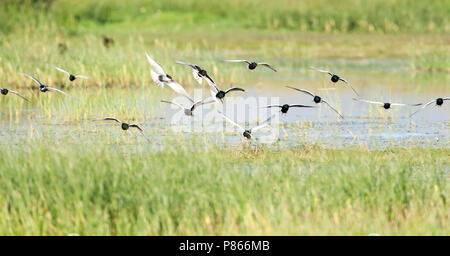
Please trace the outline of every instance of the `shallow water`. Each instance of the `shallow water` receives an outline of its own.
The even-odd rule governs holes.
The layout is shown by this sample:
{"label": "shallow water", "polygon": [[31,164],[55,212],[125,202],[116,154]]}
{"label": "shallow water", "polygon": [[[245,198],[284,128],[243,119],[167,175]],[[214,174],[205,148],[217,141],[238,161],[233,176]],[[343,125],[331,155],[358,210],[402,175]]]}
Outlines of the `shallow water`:
{"label": "shallow water", "polygon": [[[252,127],[269,116],[275,114],[270,126],[255,132],[255,143],[261,142],[283,147],[296,147],[303,144],[314,143],[333,148],[346,148],[354,146],[364,146],[370,148],[409,147],[450,148],[450,102],[446,101],[441,107],[431,105],[410,118],[411,113],[421,107],[394,107],[386,111],[380,106],[354,101],[355,94],[343,83],[331,84],[328,75],[301,68],[281,67],[278,73],[263,69],[250,72],[243,72],[239,79],[246,82],[238,81],[232,85],[245,88],[247,93],[232,92],[227,96],[224,107],[218,106],[225,114],[240,124]],[[149,143],[155,148],[162,148],[167,140],[179,136],[220,144],[240,145],[242,141],[239,131],[229,125],[225,126],[222,118],[217,116],[213,104],[196,110],[194,118],[183,116],[177,108],[157,102],[149,102],[144,96],[158,90],[168,91],[165,99],[176,96],[167,88],[162,89],[152,85],[125,93],[121,101],[126,102],[136,102],[136,111],[149,118],[135,121],[143,126],[148,140],[135,131],[124,132],[113,123],[87,120],[79,122],[62,122],[57,112],[52,118],[45,117],[38,106],[28,107],[20,111],[22,117],[18,120],[10,121],[8,114],[0,108],[0,144],[7,145],[19,144],[24,140],[35,138],[48,141],[65,138],[77,143],[97,143],[102,140],[115,144],[136,145],[139,150],[146,150]],[[409,74],[404,60],[399,59],[383,60],[328,60],[313,63],[319,68],[334,67],[334,71],[350,81],[362,98],[376,101],[406,103],[425,103],[438,97],[450,96],[450,86],[445,85],[449,79],[449,74]],[[311,97],[285,87],[291,86],[308,90],[321,96],[334,106],[345,116],[341,121],[335,113],[323,104],[315,104]],[[285,115],[280,115],[278,108],[266,109],[266,105],[287,103],[310,105],[316,108],[293,108]],[[198,99],[209,95],[207,85],[193,85],[188,91]],[[183,103],[184,99],[178,97],[174,100]],[[0,104],[6,104],[6,99],[1,99]],[[128,89],[108,89],[112,90],[130,90]]]}

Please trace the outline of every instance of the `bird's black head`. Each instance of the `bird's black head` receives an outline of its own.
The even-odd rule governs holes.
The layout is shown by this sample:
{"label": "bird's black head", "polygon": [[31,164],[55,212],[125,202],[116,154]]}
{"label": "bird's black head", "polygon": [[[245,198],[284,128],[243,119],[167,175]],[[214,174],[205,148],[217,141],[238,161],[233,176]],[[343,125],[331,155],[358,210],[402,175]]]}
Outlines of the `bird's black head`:
{"label": "bird's black head", "polygon": [[6,95],[7,95],[9,91],[7,90],[9,89],[1,89],[0,93],[1,91],[1,94]]}
{"label": "bird's black head", "polygon": [[331,80],[334,84],[335,83],[339,81],[340,77],[336,75],[332,75]]}
{"label": "bird's black head", "polygon": [[123,130],[128,130],[129,128],[129,124],[125,123],[123,123],[122,122],[121,127]]}
{"label": "bird's black head", "polygon": [[224,91],[220,91],[216,94],[216,98],[220,99],[224,98],[226,93]]}
{"label": "bird's black head", "polygon": [[392,106],[391,105],[390,103],[384,103],[383,108],[388,109]]}
{"label": "bird's black head", "polygon": [[77,78],[73,75],[71,74],[70,73],[69,78],[70,81],[73,81]]}
{"label": "bird's black head", "polygon": [[247,139],[251,139],[251,131],[250,130],[246,130],[243,132],[243,136]]}
{"label": "bird's black head", "polygon": [[436,103],[439,107],[440,106],[442,105],[444,101],[443,98],[440,98],[436,99]]}
{"label": "bird's black head", "polygon": [[257,63],[255,62],[251,62],[248,67],[251,71],[252,70],[256,68],[257,67]]}
{"label": "bird's black head", "polygon": [[206,76],[207,74],[206,70],[200,69],[200,71],[198,73],[202,76]]}
{"label": "bird's black head", "polygon": [[289,109],[289,105],[288,104],[284,104],[281,108],[281,112],[284,114],[286,114],[287,113]]}
{"label": "bird's black head", "polygon": [[313,99],[315,103],[320,103],[321,101],[321,97],[317,96],[314,96],[314,99]]}
{"label": "bird's black head", "polygon": [[43,92],[47,92],[48,90],[47,86],[43,85],[40,85],[40,91]]}

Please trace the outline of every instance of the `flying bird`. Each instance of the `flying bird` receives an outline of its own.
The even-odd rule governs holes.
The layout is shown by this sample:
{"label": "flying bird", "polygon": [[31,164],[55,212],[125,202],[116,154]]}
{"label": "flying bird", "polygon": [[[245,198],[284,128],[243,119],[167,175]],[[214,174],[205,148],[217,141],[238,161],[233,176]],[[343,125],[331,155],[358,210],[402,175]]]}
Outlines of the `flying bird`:
{"label": "flying bird", "polygon": [[129,129],[130,128],[135,128],[140,131],[141,134],[148,140],[149,140],[145,135],[143,130],[139,125],[135,124],[131,124],[123,122],[116,118],[112,117],[106,117],[102,119],[97,119],[97,121],[114,121],[120,124],[121,125],[121,129],[125,131]]}
{"label": "flying bird", "polygon": [[43,84],[38,80],[30,75],[27,74],[22,72],[22,74],[30,78],[39,86],[39,90],[44,93],[48,91],[56,91],[61,93],[67,96],[71,97],[75,99],[77,99],[77,98],[56,88],[50,87],[47,86]]}
{"label": "flying bird", "polygon": [[294,105],[285,104],[283,105],[271,105],[266,107],[266,108],[270,108],[277,107],[281,109],[282,110],[280,110],[282,114],[286,114],[288,112],[289,108],[297,107],[302,108],[311,108],[315,106],[301,105],[296,104]]}
{"label": "flying bird", "polygon": [[286,86],[291,89],[296,90],[303,93],[313,97],[313,101],[317,104],[322,103],[324,103],[329,106],[332,110],[338,114],[340,118],[344,119],[344,117],[332,106],[326,101],[319,96],[317,95],[315,95],[311,92],[303,89],[293,88],[295,87]]}
{"label": "flying bird", "polygon": [[74,75],[71,73],[63,69],[52,64],[48,64],[50,65],[54,68],[61,72],[66,73],[64,74],[68,75],[70,81],[74,81],[74,80],[79,78],[84,79],[96,81],[94,79],[83,75]]}
{"label": "flying bird", "polygon": [[243,136],[247,139],[251,139],[253,131],[254,132],[255,132],[260,129],[265,127],[270,124],[271,119],[276,115],[273,115],[271,116],[263,122],[257,126],[250,129],[246,129],[232,120],[226,116],[220,113],[219,113],[223,118],[234,126],[238,127]]}
{"label": "flying bird", "polygon": [[331,77],[331,81],[334,83],[338,83],[336,82],[341,81],[343,82],[352,89],[355,94],[359,97],[359,95],[356,90],[352,87],[348,81],[337,75],[329,71],[318,69],[313,67],[309,67],[312,69],[316,71],[329,74]]}
{"label": "flying bird", "polygon": [[389,109],[393,106],[418,106],[423,104],[419,103],[421,104],[410,104],[398,103],[380,102],[373,101],[356,98],[353,98],[353,100],[367,103],[372,104],[383,105],[381,106],[385,109]]}
{"label": "flying bird", "polygon": [[0,92],[1,94],[6,96],[8,93],[12,93],[29,102],[30,101],[23,96],[22,95],[15,91],[4,88],[0,88]]}
{"label": "flying bird", "polygon": [[186,108],[180,104],[172,101],[164,100],[162,100],[160,101],[166,103],[171,104],[177,106],[183,110],[185,115],[189,116],[193,116],[193,110],[199,106],[206,104],[212,103],[216,100],[205,101],[201,100],[196,102],[197,103],[192,104],[190,108]]}
{"label": "flying bird", "polygon": [[267,63],[260,63],[252,61],[246,60],[223,60],[226,62],[241,62],[246,63],[248,64],[248,68],[249,70],[253,70],[259,65],[264,66],[272,70],[272,71],[277,72],[277,70],[273,67]]}
{"label": "flying bird", "polygon": [[[216,84],[208,79],[207,80],[208,85],[209,83],[211,94],[213,95],[212,98],[216,98],[214,99],[219,100],[223,103],[223,99],[227,94],[228,93],[232,91],[240,91],[245,92],[245,90],[241,88],[235,87],[230,88],[224,91],[219,88]],[[210,97],[209,97],[204,100],[209,100],[212,97]]]}
{"label": "flying bird", "polygon": [[145,52],[147,59],[150,64],[152,68],[150,71],[151,76],[153,81],[158,85],[161,87],[164,87],[164,84],[167,83],[172,82],[174,81],[171,76],[167,74],[161,66],[149,56],[147,52]]}
{"label": "flying bird", "polygon": [[[422,110],[433,103],[435,103],[435,106],[439,106],[439,107],[443,105],[444,101],[449,100],[450,100],[450,97],[445,97],[447,98],[439,98],[432,100],[424,105],[424,106],[413,113],[412,112],[411,117],[417,113],[418,112]],[[420,103],[419,105],[421,105]]]}
{"label": "flying bird", "polygon": [[206,80],[207,79],[214,83],[213,79],[208,75],[206,70],[203,69],[199,66],[195,64],[182,62],[181,61],[177,61],[176,63],[189,66],[192,68],[193,74],[194,79],[200,84],[202,84],[203,79],[202,78],[203,76]]}

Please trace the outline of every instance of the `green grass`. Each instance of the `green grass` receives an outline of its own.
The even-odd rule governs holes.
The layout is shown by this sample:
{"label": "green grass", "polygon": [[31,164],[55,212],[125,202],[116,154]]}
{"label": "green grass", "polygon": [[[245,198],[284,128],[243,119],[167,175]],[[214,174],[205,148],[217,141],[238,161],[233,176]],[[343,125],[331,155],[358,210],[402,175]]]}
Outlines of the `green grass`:
{"label": "green grass", "polygon": [[50,25],[60,28],[71,29],[75,34],[81,28],[104,27],[123,24],[136,24],[139,28],[146,27],[158,27],[167,30],[167,26],[180,28],[191,27],[220,27],[268,29],[283,29],[299,31],[334,32],[367,32],[371,33],[382,32],[445,32],[450,31],[448,16],[450,6],[447,0],[427,1],[399,0],[377,0],[368,2],[360,0],[345,0],[338,3],[330,0],[307,1],[285,0],[276,1],[258,0],[240,1],[236,0],[226,1],[188,0],[152,1],[136,0],[123,2],[116,0],[110,1],[102,0],[94,2],[84,0],[75,2],[66,0],[36,1],[25,0],[21,1],[5,1],[0,10],[4,14],[0,20],[1,28],[4,33],[8,33],[27,24],[34,27],[46,26]]}
{"label": "green grass", "polygon": [[448,198],[450,187],[448,183],[449,150],[394,149],[385,151],[345,150],[330,150],[315,146],[276,151],[265,148],[222,149],[188,141],[176,142],[166,146],[163,151],[147,150],[136,153],[128,153],[128,147],[117,147],[113,141],[108,144],[102,143],[74,144],[67,141],[48,143],[32,140],[25,143],[26,151],[9,150],[3,146],[0,150],[0,235],[66,235],[70,233],[85,235],[364,235],[371,233],[386,235],[450,235]]}

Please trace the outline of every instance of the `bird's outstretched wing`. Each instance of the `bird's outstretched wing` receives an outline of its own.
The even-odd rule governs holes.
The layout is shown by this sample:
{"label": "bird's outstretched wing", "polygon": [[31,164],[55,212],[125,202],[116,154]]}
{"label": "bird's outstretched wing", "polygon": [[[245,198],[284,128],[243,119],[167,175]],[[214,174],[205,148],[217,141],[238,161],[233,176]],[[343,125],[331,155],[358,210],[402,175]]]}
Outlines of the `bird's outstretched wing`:
{"label": "bird's outstretched wing", "polygon": [[220,91],[220,90],[216,84],[210,79],[206,79],[207,82],[210,87],[211,92],[213,92],[215,94]]}
{"label": "bird's outstretched wing", "polygon": [[379,102],[367,100],[358,98],[353,98],[353,100],[362,102],[372,104],[384,105],[384,104],[383,102]]}
{"label": "bird's outstretched wing", "polygon": [[224,60],[224,62],[244,62],[248,64],[250,64],[250,61],[246,60]]}
{"label": "bird's outstretched wing", "polygon": [[190,63],[188,63],[180,61],[176,61],[177,64],[180,64],[189,66],[195,69],[196,69],[197,65]]}
{"label": "bird's outstretched wing", "polygon": [[74,77],[88,80],[91,80],[95,82],[97,82],[95,79],[87,76],[81,75],[77,75]]}
{"label": "bird's outstretched wing", "polygon": [[245,90],[241,88],[235,87],[233,87],[228,89],[225,91],[225,95],[226,94],[231,91],[240,91],[245,92]]}
{"label": "bird's outstretched wing", "polygon": [[359,95],[357,91],[352,87],[348,81],[342,78],[339,78],[339,80],[343,81],[346,85],[350,87],[356,95],[357,96],[359,97]]}
{"label": "bird's outstretched wing", "polygon": [[131,124],[128,126],[133,127],[139,130],[141,134],[146,140],[150,142],[151,140],[145,135],[144,131],[139,125],[135,124]]}
{"label": "bird's outstretched wing", "polygon": [[343,115],[340,114],[337,110],[338,109],[336,109],[332,106],[326,101],[322,99],[322,102],[329,106],[334,112],[336,112],[341,119],[344,119]]}
{"label": "bird's outstretched wing", "polygon": [[294,87],[286,86],[288,88],[299,91],[306,94],[311,96],[314,97],[316,96],[311,92],[303,89],[299,89]]}
{"label": "bird's outstretched wing", "polygon": [[48,90],[52,91],[56,91],[61,93],[74,99],[78,99],[77,98],[65,92],[63,92],[63,91],[56,88],[51,87],[47,87],[48,89]]}
{"label": "bird's outstretched wing", "polygon": [[139,125],[135,124],[131,124],[128,126],[136,128],[140,131],[143,132],[143,130]]}
{"label": "bird's outstretched wing", "polygon": [[226,116],[221,113],[219,113],[225,120],[234,126],[239,128],[242,132],[246,130],[240,125],[235,122]]}
{"label": "bird's outstretched wing", "polygon": [[177,93],[185,97],[191,101],[193,104],[194,102],[194,100],[190,97],[182,86],[178,83],[174,81],[169,81],[171,82],[167,82],[167,85],[173,90]]}
{"label": "bird's outstretched wing", "polygon": [[207,76],[204,76],[206,80],[208,80],[212,82],[213,83],[215,83],[213,79],[207,74],[205,75]]}
{"label": "bird's outstretched wing", "polygon": [[391,106],[405,106],[408,104],[400,103],[390,103]]}
{"label": "bird's outstretched wing", "polygon": [[38,84],[38,86],[42,86],[43,84],[38,80],[32,76],[22,72],[21,73],[30,78],[34,81],[35,81],[36,84]]}
{"label": "bird's outstretched wing", "polygon": [[432,100],[428,102],[420,108],[411,114],[410,117],[411,117],[425,108],[431,104],[436,102],[435,98],[434,100]]}
{"label": "bird's outstretched wing", "polygon": [[186,108],[184,107],[180,104],[172,101],[162,100],[160,101],[166,103],[170,104],[175,105],[184,110]]}
{"label": "bird's outstretched wing", "polygon": [[273,115],[271,116],[263,122],[257,126],[249,130],[252,132],[256,132],[256,131],[265,127],[270,124],[270,123],[272,119],[275,115]]}
{"label": "bird's outstretched wing", "polygon": [[149,63],[154,70],[154,71],[160,75],[166,75],[166,74],[162,67],[155,61],[149,56],[147,52],[145,52],[147,59]]}
{"label": "bird's outstretched wing", "polygon": [[31,102],[23,96],[17,92],[12,90],[9,90],[9,92],[14,94],[18,96],[28,102]]}
{"label": "bird's outstretched wing", "polygon": [[332,75],[334,74],[329,71],[315,68],[316,67],[310,67],[310,69],[320,72],[330,74],[328,75]]}
{"label": "bird's outstretched wing", "polygon": [[288,106],[291,108],[293,107],[308,108],[315,108],[315,106],[303,105],[299,104],[296,104]]}
{"label": "bird's outstretched wing", "polygon": [[68,76],[72,75],[67,71],[65,70],[52,64],[48,64],[59,71],[64,73],[68,75]]}
{"label": "bird's outstretched wing", "polygon": [[121,122],[119,119],[112,117],[106,117],[102,119],[99,120],[109,120],[114,121],[120,124],[122,124],[122,120]]}
{"label": "bird's outstretched wing", "polygon": [[216,101],[216,100],[211,97],[208,97],[208,98],[200,100],[193,104],[190,110],[192,111],[190,112],[195,111],[193,110],[199,106],[208,104],[213,103]]}
{"label": "bird's outstretched wing", "polygon": [[275,72],[277,72],[277,70],[273,67],[267,63],[258,63],[258,65],[266,66],[267,67]]}

